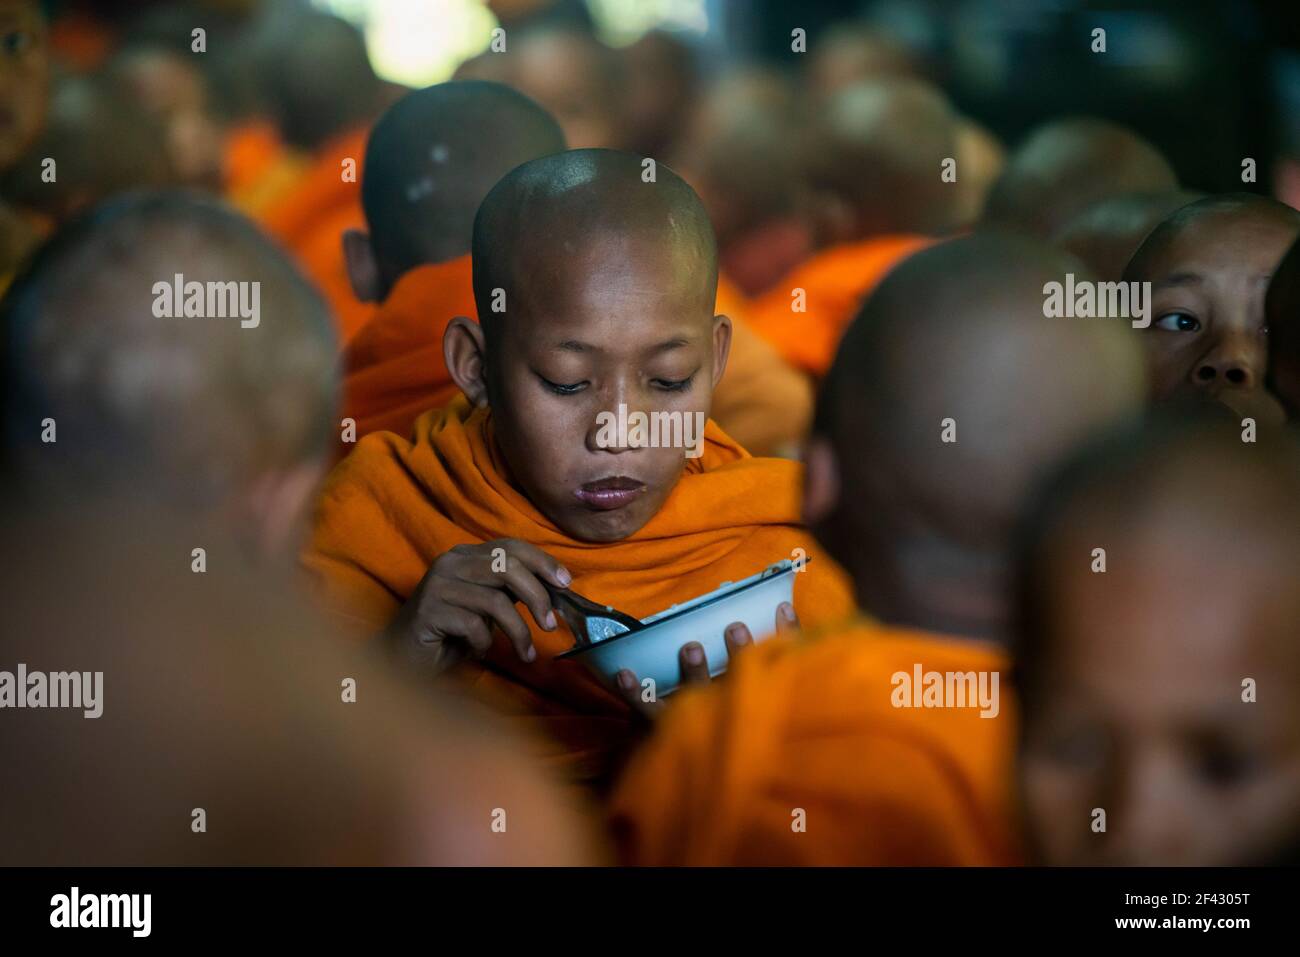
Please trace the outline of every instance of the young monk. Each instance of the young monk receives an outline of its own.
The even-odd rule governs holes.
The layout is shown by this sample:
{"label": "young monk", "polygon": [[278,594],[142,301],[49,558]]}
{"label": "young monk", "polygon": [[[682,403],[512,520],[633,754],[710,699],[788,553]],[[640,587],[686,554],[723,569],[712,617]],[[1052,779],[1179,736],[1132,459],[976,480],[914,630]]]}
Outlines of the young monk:
{"label": "young monk", "polygon": [[357,437],[385,429],[407,437],[418,414],[445,404],[459,392],[443,357],[443,333],[454,316],[475,316],[470,254],[473,220],[481,200],[505,173],[526,161],[565,149],[563,134],[554,120],[530,99],[501,84],[473,81],[446,83],[408,94],[381,117],[368,140],[362,191],[367,230],[350,230],[342,237],[356,299],[380,306],[345,350],[344,415],[355,419]]}
{"label": "young monk", "polygon": [[1202,198],[1204,194],[1182,190],[1163,192],[1128,193],[1109,197],[1091,205],[1065,223],[1051,238],[1053,244],[1078,257],[1103,281],[1119,281],[1133,255],[1155,226],[1183,206]]}
{"label": "young monk", "polygon": [[1202,396],[1223,403],[1242,416],[1265,422],[1277,422],[1284,416],[1276,399],[1264,390],[1268,347],[1264,305],[1269,279],[1280,260],[1300,232],[1300,212],[1269,198],[1244,193],[1213,196],[1184,206],[1159,225],[1141,245],[1123,275],[1126,281],[1151,282],[1150,326],[1140,331],[1152,368],[1154,395],[1158,401],[1187,396]]}
{"label": "young monk", "polygon": [[[615,826],[629,862],[655,864],[1006,864],[1020,856],[1012,825],[1010,777],[1016,718],[1007,678],[1012,526],[1029,485],[1091,433],[1141,409],[1147,391],[1139,348],[1118,321],[1046,321],[1042,312],[1042,284],[1078,265],[1041,245],[1018,238],[976,234],[916,253],[885,278],[847,334],[821,393],[808,459],[803,511],[820,543],[850,572],[861,609],[878,620],[848,619],[794,641],[778,638],[738,653],[724,681],[681,695],[627,771],[611,800]],[[925,708],[920,685],[926,672],[970,675],[970,699],[938,698]]]}
{"label": "young monk", "polygon": [[[1219,866],[1295,863],[1300,857],[1300,651],[1295,640],[1300,611],[1300,510],[1300,448],[1286,432],[1243,444],[1238,424],[1216,418],[1207,421],[1151,424],[1093,450],[1055,481],[1030,526],[1023,564],[1024,609],[1018,658],[1024,707],[1019,776],[1030,842],[1045,863],[1074,865]],[[1094,568],[1098,548],[1105,550],[1105,573]]]}
{"label": "young monk", "polygon": [[[575,772],[600,775],[626,743],[631,713],[607,688],[573,663],[554,660],[574,642],[557,625],[545,585],[567,589],[641,617],[759,571],[811,544],[797,525],[795,463],[751,457],[715,426],[708,426],[700,452],[601,437],[600,415],[620,410],[677,413],[701,422],[726,363],[731,322],[714,314],[716,251],[705,211],[693,191],[664,166],[646,183],[641,158],[613,151],[579,150],[537,159],[513,170],[488,194],[475,219],[472,249],[475,293],[481,324],[458,317],[446,332],[447,367],[465,397],[419,418],[409,441],[387,432],[365,437],[326,482],[305,564],[322,580],[333,606],[369,635],[384,632],[392,645],[436,671],[472,654],[483,659],[462,671],[485,694],[501,693],[499,705],[545,725]],[[796,581],[795,607],[813,621],[846,612],[849,602],[841,576],[831,561],[819,556]]]}
{"label": "young monk", "polygon": [[[76,499],[86,490],[136,490],[161,502],[184,502],[195,525],[228,527],[255,551],[284,559],[299,547],[306,508],[322,473],[336,415],[335,344],[327,307],[279,249],[249,222],[215,201],[180,194],[138,194],[98,207],[62,229],[40,252],[6,298],[4,355],[13,399],[6,422],[6,441],[28,486]],[[208,283],[244,283],[234,294]],[[173,296],[180,275],[184,300]]]}
{"label": "young monk", "polygon": [[957,208],[952,185],[942,180],[943,162],[955,156],[955,117],[940,92],[917,80],[865,82],[838,93],[818,112],[807,135],[808,177],[818,212],[817,244],[821,250],[789,273],[753,304],[752,321],[756,331],[774,345],[786,360],[818,377],[827,373],[839,339],[866,295],[899,260],[950,229]]}
{"label": "young monk", "polygon": [[696,50],[679,35],[659,29],[648,32],[622,51],[622,59],[626,85],[625,110],[629,149],[642,155],[666,158],[672,155],[674,146],[683,134],[693,104],[698,96],[700,81]]}
{"label": "young monk", "polygon": [[1266,301],[1266,320],[1269,331],[1269,367],[1267,386],[1283,405],[1291,421],[1300,420],[1300,240],[1291,248],[1278,266],[1269,285]]}
{"label": "young monk", "polygon": [[1103,120],[1085,117],[1056,120],[1037,128],[1013,151],[1000,178],[991,189],[983,217],[987,225],[1013,228],[1047,240],[1083,209],[1107,197],[1137,192],[1170,192],[1178,189],[1177,178],[1171,166],[1153,145],[1122,126]]}
{"label": "young monk", "polygon": [[[0,0],[0,181],[25,158],[43,129],[49,101],[49,55],[47,26],[41,5],[37,0]],[[0,198],[0,296],[4,293],[14,271],[39,240],[39,230],[16,209]]]}
{"label": "young monk", "polygon": [[[51,695],[59,672],[81,680],[79,707],[16,709],[0,675],[0,745],[11,786],[0,789],[0,864],[8,866],[179,866],[544,865],[600,863],[592,838],[573,801],[527,762],[525,747],[466,704],[413,688],[341,638],[294,600],[290,577],[228,558],[239,549],[216,530],[197,535],[188,515],[149,499],[111,497],[87,480],[78,505],[45,509],[7,503],[0,546],[7,625],[0,639],[0,669],[15,677],[19,663],[28,671],[21,693],[30,704],[34,671],[51,677],[41,693]],[[191,570],[191,548],[206,545],[210,563],[202,575]]]}
{"label": "young monk", "polygon": [[363,35],[351,24],[331,15],[305,12],[277,29],[268,77],[269,98],[279,131],[288,149],[308,153],[312,162],[300,180],[277,201],[266,203],[258,219],[271,234],[292,251],[310,278],[319,285],[335,312],[342,344],[347,342],[371,316],[372,308],[354,298],[339,238],[345,230],[365,226],[359,191],[368,126],[382,108],[383,87],[370,66]]}
{"label": "young monk", "polygon": [[543,106],[560,123],[570,148],[624,148],[628,143],[630,134],[625,125],[623,106],[627,93],[627,79],[618,55],[584,30],[562,27],[546,27],[526,32],[508,53],[499,54],[506,62],[509,83]]}

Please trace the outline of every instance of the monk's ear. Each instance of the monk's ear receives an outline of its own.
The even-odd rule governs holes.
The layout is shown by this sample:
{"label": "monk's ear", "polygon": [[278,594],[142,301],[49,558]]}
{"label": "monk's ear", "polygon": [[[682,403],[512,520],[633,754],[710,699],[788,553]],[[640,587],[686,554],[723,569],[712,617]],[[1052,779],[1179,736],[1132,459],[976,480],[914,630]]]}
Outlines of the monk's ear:
{"label": "monk's ear", "polygon": [[488,396],[486,378],[486,347],[482,326],[465,316],[457,316],[448,325],[443,338],[444,361],[452,378],[474,407],[482,407],[488,405]]}
{"label": "monk's ear", "polygon": [[714,388],[718,385],[726,369],[732,338],[732,323],[729,317],[722,315],[715,315],[713,322],[713,350],[714,356],[712,382]]}
{"label": "monk's ear", "polygon": [[839,502],[841,485],[838,458],[829,440],[823,437],[814,435],[809,439],[804,453],[805,473],[802,506],[802,520],[805,525],[812,526],[819,524],[830,516]]}
{"label": "monk's ear", "polygon": [[347,229],[342,236],[342,244],[350,285],[358,300],[365,302],[380,302],[383,297],[383,284],[378,263],[368,234],[358,229]]}

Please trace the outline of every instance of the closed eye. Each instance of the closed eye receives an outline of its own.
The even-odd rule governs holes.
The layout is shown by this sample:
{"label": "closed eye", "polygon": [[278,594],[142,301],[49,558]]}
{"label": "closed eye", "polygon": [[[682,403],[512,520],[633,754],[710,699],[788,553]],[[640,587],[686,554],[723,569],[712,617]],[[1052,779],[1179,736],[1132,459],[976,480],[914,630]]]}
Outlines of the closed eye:
{"label": "closed eye", "polygon": [[691,387],[696,375],[694,372],[692,375],[680,380],[653,379],[652,382],[655,386],[663,391],[670,392],[683,392],[688,391]]}
{"label": "closed eye", "polygon": [[1154,327],[1165,331],[1182,332],[1195,332],[1201,330],[1201,325],[1198,319],[1186,312],[1171,312],[1162,316],[1154,323]]}
{"label": "closed eye", "polygon": [[538,374],[538,378],[548,390],[558,395],[573,395],[578,393],[585,389],[589,383],[585,380],[572,384],[563,384],[553,382]]}

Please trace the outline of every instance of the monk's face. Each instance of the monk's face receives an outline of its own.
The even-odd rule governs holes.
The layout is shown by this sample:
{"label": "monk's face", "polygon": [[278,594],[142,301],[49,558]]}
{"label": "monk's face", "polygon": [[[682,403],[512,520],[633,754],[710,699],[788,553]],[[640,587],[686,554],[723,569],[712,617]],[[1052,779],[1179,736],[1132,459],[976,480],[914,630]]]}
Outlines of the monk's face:
{"label": "monk's face", "polygon": [[600,542],[622,540],[638,530],[661,509],[688,461],[682,444],[649,446],[627,429],[624,442],[608,427],[623,405],[630,426],[632,413],[665,413],[682,422],[682,437],[709,413],[713,388],[722,371],[730,332],[729,323],[713,316],[712,292],[705,277],[661,246],[623,234],[606,235],[521,257],[527,263],[514,283],[515,292],[490,353],[486,372],[496,440],[516,483],[551,521],[576,539]]}
{"label": "monk's face", "polygon": [[1189,223],[1152,257],[1133,279],[1152,282],[1151,325],[1141,333],[1151,366],[1157,400],[1191,395],[1208,396],[1226,404],[1238,414],[1276,422],[1283,417],[1277,401],[1263,391],[1267,357],[1268,334],[1265,323],[1264,300],[1270,275],[1297,234],[1291,221],[1272,212],[1249,208],[1210,212]]}
{"label": "monk's face", "polygon": [[569,149],[621,147],[623,138],[619,120],[619,104],[614,98],[617,94],[599,63],[599,51],[593,50],[585,40],[560,34],[534,38],[521,47],[515,64],[514,85],[545,108],[561,126]]}
{"label": "monk's face", "polygon": [[[1020,775],[1029,838],[1046,863],[1071,865],[1224,865],[1261,863],[1286,850],[1300,833],[1300,660],[1295,645],[1300,612],[1293,561],[1286,575],[1268,557],[1253,558],[1244,548],[1227,563],[1171,533],[1151,542],[1107,540],[1110,570],[1094,574],[1089,568],[1091,548],[1102,545],[1095,535],[1074,536],[1048,576],[1051,613],[1036,690],[1026,713]],[[1249,680],[1257,683],[1257,701],[1251,698]]]}
{"label": "monk's face", "polygon": [[0,172],[14,166],[40,133],[44,124],[49,94],[49,59],[45,24],[35,0],[0,0]]}

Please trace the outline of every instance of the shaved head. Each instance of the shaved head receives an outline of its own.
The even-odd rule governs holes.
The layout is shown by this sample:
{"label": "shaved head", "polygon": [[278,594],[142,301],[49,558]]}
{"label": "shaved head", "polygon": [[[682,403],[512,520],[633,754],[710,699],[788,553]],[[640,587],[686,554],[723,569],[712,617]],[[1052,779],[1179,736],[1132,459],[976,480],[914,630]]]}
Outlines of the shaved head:
{"label": "shaved head", "polygon": [[848,241],[878,234],[915,232],[935,235],[947,231],[958,211],[952,185],[941,182],[943,160],[957,156],[957,118],[942,93],[926,83],[905,78],[856,83],[830,98],[814,119],[807,140],[808,177],[812,188],[835,202],[845,222],[835,232],[831,241]]}
{"label": "shaved head", "polygon": [[475,296],[481,320],[490,343],[501,325],[492,306],[495,288],[506,289],[508,313],[527,316],[561,301],[566,292],[566,261],[571,263],[579,250],[602,246],[623,250],[628,257],[642,251],[666,258],[675,279],[707,303],[710,316],[717,288],[717,252],[711,225],[700,198],[676,173],[661,164],[655,168],[655,182],[644,182],[642,157],[611,150],[587,149],[561,153],[528,162],[506,175],[487,195],[474,221],[472,252]]}
{"label": "shaved head", "polygon": [[1268,387],[1282,402],[1291,420],[1300,420],[1300,241],[1296,241],[1275,270],[1269,285],[1266,302],[1266,319],[1269,331],[1270,357]]}
{"label": "shaved head", "polygon": [[[279,249],[246,220],[217,202],[183,194],[135,194],[97,208],[65,227],[38,254],[5,299],[6,445],[14,448],[31,478],[77,494],[119,488],[207,507],[245,489],[260,476],[318,460],[324,454],[335,402],[333,331],[327,307]],[[185,284],[243,284],[247,301],[257,296],[259,317],[253,327],[227,313],[184,316],[172,310],[171,293],[179,275]],[[57,442],[42,439],[49,420],[57,427]]]}
{"label": "shaved head", "polygon": [[1180,206],[1151,230],[1134,254],[1126,270],[1127,278],[1150,278],[1149,272],[1155,265],[1154,261],[1193,227],[1203,225],[1219,219],[1248,219],[1275,224],[1289,230],[1300,230],[1300,212],[1285,204],[1269,197],[1251,193],[1240,192],[1208,196]]}
{"label": "shaved head", "polygon": [[471,81],[442,84],[407,94],[381,117],[368,141],[361,197],[377,259],[388,276],[397,276],[420,264],[445,261],[468,254],[475,213],[484,197],[502,176],[523,162],[565,149],[563,134],[555,120],[532,100],[501,84]]}
{"label": "shaved head", "polygon": [[[1243,443],[1239,424],[1223,413],[1192,416],[1160,417],[1088,449],[1052,480],[1026,522],[1020,565],[1021,602],[1016,651],[1025,715],[1020,767],[1031,842],[1043,864],[1213,866],[1277,863],[1300,852],[1300,653],[1294,637],[1300,612],[1300,496],[1300,445],[1283,430]],[[1098,806],[1106,806],[1109,822],[1103,835],[1078,826]],[[1105,573],[1096,573],[1097,549],[1104,549]],[[1258,701],[1245,692],[1258,679]]]}
{"label": "shaved head", "polygon": [[1130,259],[1153,229],[1178,209],[1201,198],[1203,194],[1190,191],[1175,190],[1165,192],[1125,194],[1104,199],[1090,206],[1068,221],[1051,239],[1055,245],[1081,258],[1102,281],[1116,281],[1120,279]]}
{"label": "shaved head", "polygon": [[[815,433],[828,443],[839,466],[839,506],[817,533],[855,573],[868,610],[921,624],[904,598],[926,566],[927,550],[941,556],[979,556],[980,575],[991,575],[1005,557],[1015,517],[1031,485],[1073,447],[1098,430],[1141,408],[1147,391],[1140,352],[1119,321],[1045,319],[1043,285],[1083,269],[1074,260],[1026,240],[994,234],[977,235],[932,247],[907,259],[890,274],[868,300],[842,342],[819,403]],[[998,606],[1003,595],[971,595],[969,601]],[[969,581],[944,581],[952,595],[972,588]],[[970,633],[958,622],[947,623],[958,633]]]}
{"label": "shaved head", "polygon": [[1169,192],[1178,189],[1177,178],[1171,166],[1153,145],[1122,126],[1097,118],[1074,118],[1055,121],[1038,128],[1013,152],[1003,173],[990,192],[984,218],[988,224],[1017,229],[1047,239],[1081,210],[1109,196],[1138,192]]}

